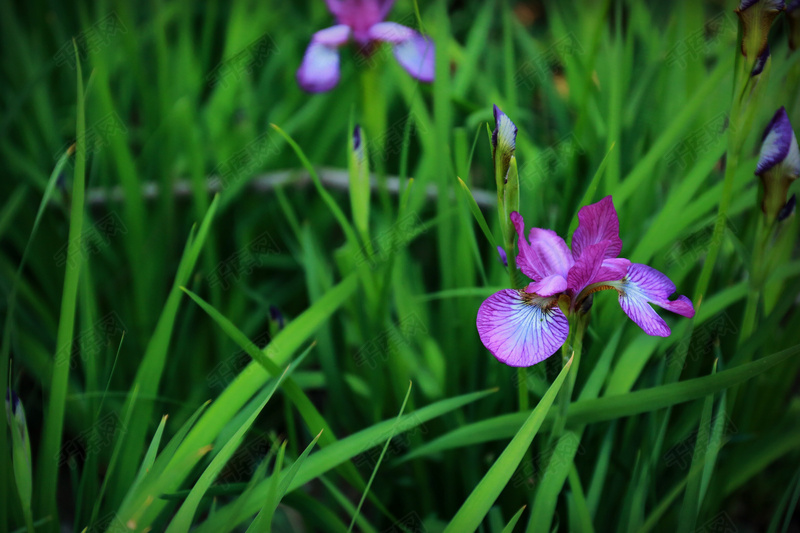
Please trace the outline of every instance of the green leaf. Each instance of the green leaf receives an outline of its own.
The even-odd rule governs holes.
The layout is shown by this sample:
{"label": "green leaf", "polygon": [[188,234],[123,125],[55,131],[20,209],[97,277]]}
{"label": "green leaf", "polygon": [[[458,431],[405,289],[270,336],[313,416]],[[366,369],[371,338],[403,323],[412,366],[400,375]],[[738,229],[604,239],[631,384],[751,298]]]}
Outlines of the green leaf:
{"label": "green leaf", "polygon": [[531,412],[514,437],[464,503],[446,528],[445,533],[451,532],[476,531],[493,504],[514,474],[545,418],[572,365],[571,357],[554,382],[537,405]]}
{"label": "green leaf", "polygon": [[[38,490],[38,514],[51,516],[57,524],[58,518],[56,492],[58,485],[59,457],[63,434],[64,416],[69,376],[71,350],[62,348],[71,347],[73,342],[78,286],[84,256],[82,249],[84,239],[83,232],[85,190],[86,148],[84,92],[81,65],[76,42],[72,40],[76,59],[77,94],[76,117],[76,143],[73,186],[67,249],[67,258],[56,342],[53,371],[49,391],[49,398],[39,454],[37,486]],[[41,204],[36,223],[40,217],[43,206]]]}
{"label": "green leaf", "polygon": [[459,177],[457,178],[468,204],[469,208],[484,234],[491,244],[493,249],[497,249],[497,245],[493,235],[480,209],[469,188],[463,180]]}
{"label": "green leaf", "polygon": [[192,520],[203,496],[224,466],[240,445],[244,436],[285,378],[301,363],[303,358],[311,350],[308,350],[295,362],[286,369],[279,379],[277,379],[267,395],[217,454],[194,485],[186,499],[179,509],[167,528],[167,533],[173,533],[188,532],[191,526]]}
{"label": "green leaf", "polygon": [[[291,492],[346,461],[384,441],[386,435],[393,431],[408,431],[428,421],[492,394],[496,389],[486,391],[472,393],[440,401],[403,416],[400,420],[393,419],[384,421],[356,433],[310,456],[304,463],[287,490]],[[197,529],[197,533],[208,533],[218,531],[221,524],[238,523],[245,517],[254,513],[259,509],[268,490],[269,478],[259,485],[242,505],[241,512],[234,515],[230,506],[224,507]]]}
{"label": "green leaf", "polygon": [[[723,390],[763,373],[800,352],[800,346],[795,346],[750,363],[720,372],[716,374],[614,396],[609,396],[588,400],[579,400],[570,404],[567,416],[567,426],[596,423],[653,411],[700,398]],[[402,458],[403,461],[439,452],[453,448],[512,437],[529,413],[522,412],[503,415],[463,426],[419,447]],[[553,421],[550,415],[545,419],[545,424]]]}

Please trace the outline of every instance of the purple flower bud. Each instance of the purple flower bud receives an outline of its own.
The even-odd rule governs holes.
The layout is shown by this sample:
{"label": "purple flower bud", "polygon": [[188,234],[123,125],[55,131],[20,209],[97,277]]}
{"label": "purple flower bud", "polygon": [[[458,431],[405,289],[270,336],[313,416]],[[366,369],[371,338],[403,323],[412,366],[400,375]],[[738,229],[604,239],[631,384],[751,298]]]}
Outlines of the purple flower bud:
{"label": "purple flower bud", "polygon": [[269,309],[270,317],[272,321],[277,323],[278,330],[282,330],[285,324],[285,320],[284,316],[278,307],[274,305],[270,305]]}
{"label": "purple flower bud", "polygon": [[763,186],[762,210],[770,221],[775,219],[787,203],[787,196],[790,185],[800,174],[800,150],[785,108],[781,107],[775,114],[763,134],[761,151],[755,174],[759,176]]}
{"label": "purple flower bud", "polygon": [[497,105],[494,105],[493,110],[495,121],[495,128],[492,134],[493,159],[497,166],[498,153],[501,161],[501,174],[504,179],[509,169],[511,157],[514,155],[518,129],[506,114],[501,111]]}
{"label": "purple flower bud", "polygon": [[789,48],[793,51],[800,48],[800,0],[793,0],[786,8],[786,16],[789,28],[788,34],[789,40]]}
{"label": "purple flower bud", "polygon": [[778,214],[777,218],[778,222],[782,222],[794,214],[796,207],[796,196],[797,195],[793,194]]}
{"label": "purple flower bud", "polygon": [[497,248],[498,253],[501,261],[504,266],[507,267],[508,265],[507,255],[506,252],[503,247],[498,245]]}
{"label": "purple flower bud", "polygon": [[770,56],[770,48],[768,44],[764,50],[758,57],[751,73],[751,77],[757,76],[761,74]]}
{"label": "purple flower bud", "polygon": [[745,57],[756,58],[762,54],[767,45],[769,31],[774,20],[785,7],[785,2],[781,0],[742,0],[739,6],[735,11],[742,23],[742,52]]}

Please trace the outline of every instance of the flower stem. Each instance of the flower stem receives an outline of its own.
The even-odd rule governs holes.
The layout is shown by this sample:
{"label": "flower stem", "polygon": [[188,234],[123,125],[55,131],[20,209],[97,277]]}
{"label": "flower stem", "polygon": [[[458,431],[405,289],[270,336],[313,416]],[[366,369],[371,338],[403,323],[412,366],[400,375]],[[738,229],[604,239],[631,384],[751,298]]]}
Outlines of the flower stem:
{"label": "flower stem", "polygon": [[588,315],[580,313],[570,315],[570,339],[562,347],[561,353],[562,357],[562,369],[572,355],[573,359],[572,366],[563,389],[559,392],[559,406],[551,434],[551,441],[557,439],[563,432],[566,422],[568,408],[572,397],[579,365],[581,357],[583,337],[588,319]]}
{"label": "flower stem", "polygon": [[764,217],[759,217],[755,240],[754,252],[750,269],[749,286],[745,311],[742,322],[739,345],[743,344],[752,334],[758,324],[758,308],[766,279],[764,262],[766,250],[775,225],[775,220],[765,221]]}

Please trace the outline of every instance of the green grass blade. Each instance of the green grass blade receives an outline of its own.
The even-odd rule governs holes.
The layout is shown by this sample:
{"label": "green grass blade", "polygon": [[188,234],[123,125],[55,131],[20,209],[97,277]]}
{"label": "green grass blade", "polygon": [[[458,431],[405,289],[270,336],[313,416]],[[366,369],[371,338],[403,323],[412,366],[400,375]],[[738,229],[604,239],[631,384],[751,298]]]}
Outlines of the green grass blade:
{"label": "green grass blade", "polygon": [[[272,518],[281,500],[284,496],[290,484],[296,475],[300,467],[316,444],[323,432],[321,431],[317,435],[296,460],[292,464],[282,477],[273,475],[276,484],[270,492],[270,496],[264,502],[264,506],[246,531],[256,533],[270,530]],[[280,466],[276,462],[275,473],[280,472]]]}
{"label": "green grass blade", "polygon": [[301,359],[286,368],[280,378],[276,380],[266,397],[226,443],[220,451],[214,458],[194,485],[186,499],[167,528],[167,533],[173,533],[188,532],[200,501],[226,463],[238,448],[247,432],[287,375],[300,364]]}
{"label": "green grass blade", "polygon": [[[589,400],[580,400],[569,404],[567,426],[597,423],[647,412],[694,400],[720,391],[753,378],[765,372],[800,352],[800,346],[796,346],[755,361],[711,375],[618,395]],[[458,447],[512,437],[529,413],[522,412],[502,415],[478,422],[466,425],[425,444],[403,457],[403,461]],[[552,416],[548,415],[544,424],[552,422]]]}
{"label": "green grass blade", "polygon": [[[338,465],[373,447],[384,440],[387,433],[394,430],[407,431],[438,417],[490,395],[496,390],[491,390],[472,393],[440,401],[405,415],[398,421],[394,419],[386,420],[349,436],[326,448],[310,456],[304,463],[287,490],[291,492],[332,469]],[[242,506],[240,514],[234,516],[229,508],[222,508],[212,517],[198,528],[197,533],[206,533],[218,531],[220,525],[234,521],[239,522],[259,509],[267,492],[269,480],[266,480],[255,489],[253,494]]]}
{"label": "green grass blade", "polygon": [[63,434],[65,403],[69,376],[71,349],[61,349],[72,346],[73,340],[79,278],[83,261],[83,235],[86,153],[84,93],[82,73],[77,44],[73,41],[76,58],[77,93],[76,118],[76,146],[67,256],[72,261],[67,261],[61,303],[61,308],[58,328],[54,366],[49,393],[48,407],[44,427],[38,465],[38,504],[39,514],[53,516],[53,523],[58,524],[58,513],[56,495],[58,484],[59,452]]}
{"label": "green grass blade", "polygon": [[519,521],[523,513],[527,506],[522,506],[514,515],[511,519],[506,525],[503,529],[501,533],[513,533],[514,529]]}
{"label": "green grass blade", "polygon": [[571,367],[572,359],[571,357],[554,382],[537,405],[531,412],[517,433],[480,482],[474,489],[445,529],[445,533],[477,530],[492,505],[510,480],[531,444],[546,416]]}

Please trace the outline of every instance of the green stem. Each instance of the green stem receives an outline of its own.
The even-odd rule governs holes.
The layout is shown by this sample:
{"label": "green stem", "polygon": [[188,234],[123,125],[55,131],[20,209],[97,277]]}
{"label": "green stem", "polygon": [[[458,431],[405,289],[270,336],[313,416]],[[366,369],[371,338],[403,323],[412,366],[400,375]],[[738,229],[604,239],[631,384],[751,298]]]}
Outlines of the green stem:
{"label": "green stem", "polygon": [[765,223],[764,218],[759,216],[754,251],[750,272],[749,287],[746,304],[745,312],[743,317],[739,342],[740,346],[751,336],[757,325],[758,319],[758,308],[760,301],[760,296],[763,291],[765,278],[764,271],[764,256],[774,223],[770,222]]}
{"label": "green stem", "polygon": [[559,394],[559,406],[551,433],[551,441],[555,441],[562,433],[564,429],[567,417],[567,412],[573,393],[578,369],[580,362],[582,350],[582,342],[588,320],[588,315],[575,313],[570,316],[570,339],[562,347],[561,353],[562,357],[562,369],[572,355],[573,359],[572,367],[567,377],[567,381]]}

